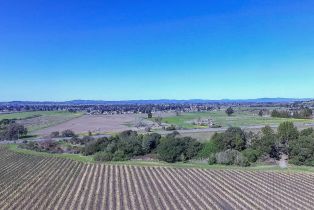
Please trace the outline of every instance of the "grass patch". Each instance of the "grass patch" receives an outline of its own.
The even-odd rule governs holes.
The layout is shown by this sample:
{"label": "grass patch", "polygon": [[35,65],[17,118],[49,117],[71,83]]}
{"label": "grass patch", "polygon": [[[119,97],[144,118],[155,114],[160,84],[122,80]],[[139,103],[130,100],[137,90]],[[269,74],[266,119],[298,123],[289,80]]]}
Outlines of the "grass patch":
{"label": "grass patch", "polygon": [[20,112],[8,114],[0,114],[0,120],[5,119],[17,119],[19,123],[23,124],[26,128],[27,127],[30,132],[42,129],[62,123],[75,118],[79,117],[83,115],[83,113],[76,113],[65,111],[32,111],[28,112]]}
{"label": "grass patch", "polygon": [[60,158],[64,158],[82,162],[89,163],[90,163],[94,162],[92,156],[85,156],[78,154],[54,154],[43,152],[39,152],[31,150],[19,148],[17,144],[9,144],[8,146],[9,150],[13,151],[20,154],[25,154],[37,156],[47,157]]}

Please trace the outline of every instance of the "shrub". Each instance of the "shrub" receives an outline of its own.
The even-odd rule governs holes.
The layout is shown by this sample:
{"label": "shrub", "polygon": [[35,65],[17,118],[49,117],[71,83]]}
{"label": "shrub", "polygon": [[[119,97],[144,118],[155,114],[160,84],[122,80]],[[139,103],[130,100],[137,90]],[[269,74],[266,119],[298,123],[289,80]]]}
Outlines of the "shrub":
{"label": "shrub", "polygon": [[100,151],[104,151],[108,144],[110,143],[107,138],[101,138],[86,144],[84,148],[82,149],[82,153],[85,155],[90,155],[95,154],[95,153]]}
{"label": "shrub", "polygon": [[142,147],[144,151],[145,154],[149,153],[156,148],[159,143],[160,143],[161,135],[156,133],[152,133],[154,134],[149,134],[144,136],[142,142]]}
{"label": "shrub", "polygon": [[151,132],[151,127],[150,126],[146,126],[145,128],[145,132]]}
{"label": "shrub", "polygon": [[249,162],[246,157],[243,156],[239,151],[230,149],[225,151],[217,153],[216,153],[215,157],[216,159],[216,163],[220,164],[229,165],[249,166]]}
{"label": "shrub", "polygon": [[97,161],[111,161],[113,158],[113,154],[109,152],[108,152],[100,151],[102,152],[98,152],[94,154],[94,160]]}
{"label": "shrub", "polygon": [[173,125],[171,125],[167,127],[164,129],[168,131],[176,130],[176,127]]}
{"label": "shrub", "polygon": [[256,162],[260,155],[261,155],[260,152],[251,148],[249,148],[242,151],[243,156],[247,158],[249,162],[253,163]]}
{"label": "shrub", "polygon": [[295,164],[298,165],[307,165],[312,166],[314,159],[314,137],[310,135],[311,136],[301,136],[298,140],[292,141],[290,142],[289,147],[289,152],[291,160],[290,162]]}
{"label": "shrub", "polygon": [[206,142],[203,147],[200,151],[198,155],[198,157],[203,158],[207,158],[211,156],[211,155],[216,153],[219,152],[219,146],[217,142],[218,141],[209,140],[211,141]]}
{"label": "shrub", "polygon": [[[202,150],[204,145],[201,143],[197,141],[196,141],[193,140],[189,142],[186,150],[184,153],[185,157],[184,155],[185,160],[189,160],[193,158],[194,157],[196,157],[201,150]],[[184,138],[188,138],[190,137],[186,137]]]}
{"label": "shrub", "polygon": [[74,137],[75,135],[75,134],[72,130],[68,129],[61,132],[63,133],[61,134],[63,138],[64,137]]}
{"label": "shrub", "polygon": [[225,110],[227,111],[225,111],[228,116],[230,116],[234,113],[234,109],[233,111],[232,107],[230,107]]}
{"label": "shrub", "polygon": [[0,140],[16,140],[20,138],[21,137],[26,135],[28,131],[27,130],[23,125],[16,123],[10,123],[2,127],[0,127]]}
{"label": "shrub", "polygon": [[201,143],[197,142],[196,141],[196,140],[189,137],[179,138],[171,137],[169,137],[162,140],[157,149],[158,157],[161,160],[168,162],[186,161],[195,157],[202,148],[202,147]]}
{"label": "shrub", "polygon": [[60,135],[59,131],[53,131],[55,132],[51,132],[50,137],[53,138],[59,137]]}
{"label": "shrub", "polygon": [[174,138],[179,135],[181,134],[177,131],[173,131],[173,132],[166,135],[166,138]]}
{"label": "shrub", "polygon": [[211,139],[210,141],[217,146],[217,150],[219,151],[223,151],[225,147],[224,144],[224,133],[215,133]]}
{"label": "shrub", "polygon": [[309,128],[305,129],[300,132],[300,136],[309,136],[314,133],[314,129],[312,128]]}
{"label": "shrub", "polygon": [[214,153],[210,155],[208,160],[208,164],[211,165],[217,164],[215,163],[217,162],[216,157]]}
{"label": "shrub", "polygon": [[115,161],[124,161],[128,159],[123,151],[119,150],[117,150],[114,154],[112,160]]}
{"label": "shrub", "polygon": [[246,137],[244,132],[241,128],[235,127],[229,127],[225,132],[223,138],[224,149],[234,149],[240,151],[244,150],[246,146]]}
{"label": "shrub", "polygon": [[277,133],[278,133],[278,136],[282,144],[285,144],[292,140],[294,140],[298,139],[299,135],[299,133],[297,129],[292,122],[284,122],[279,125]]}
{"label": "shrub", "polygon": [[272,158],[280,159],[280,155],[278,147],[279,141],[277,136],[273,130],[268,126],[264,126],[266,127],[262,128],[262,136],[259,138],[254,139],[252,143],[252,149],[257,150],[261,156],[265,154],[268,155]]}

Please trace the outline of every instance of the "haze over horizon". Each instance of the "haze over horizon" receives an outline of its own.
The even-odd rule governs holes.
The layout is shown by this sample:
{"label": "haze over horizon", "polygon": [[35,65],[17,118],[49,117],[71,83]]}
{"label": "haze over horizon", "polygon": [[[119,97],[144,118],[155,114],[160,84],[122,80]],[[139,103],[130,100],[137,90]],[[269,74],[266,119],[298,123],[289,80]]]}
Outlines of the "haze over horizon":
{"label": "haze over horizon", "polygon": [[211,100],[230,99],[283,98],[314,98],[314,87],[313,83],[314,73],[314,1],[308,0],[295,1],[291,0],[266,1],[246,0],[242,1],[232,0],[224,0],[200,1],[196,4],[189,1],[139,1],[135,2],[119,1],[46,1],[34,0],[30,1],[13,0],[0,2],[0,74],[3,78],[1,83],[0,101],[65,101],[78,99],[115,101],[120,100],[189,99],[207,99]]}

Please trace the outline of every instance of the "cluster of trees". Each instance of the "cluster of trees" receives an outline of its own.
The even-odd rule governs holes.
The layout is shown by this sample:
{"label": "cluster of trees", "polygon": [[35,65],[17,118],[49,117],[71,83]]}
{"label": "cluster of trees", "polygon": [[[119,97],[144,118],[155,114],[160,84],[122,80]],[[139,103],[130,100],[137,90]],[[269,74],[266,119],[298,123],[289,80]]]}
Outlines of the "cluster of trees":
{"label": "cluster of trees", "polygon": [[274,110],[271,112],[271,116],[273,117],[284,118],[292,118],[303,119],[307,119],[311,117],[313,113],[312,109],[310,109],[306,107],[307,108],[302,108],[301,110],[297,111],[291,111],[281,110],[283,111],[278,110]]}
{"label": "cluster of trees", "polygon": [[52,138],[65,137],[76,137],[76,134],[74,133],[75,132],[69,129],[67,129],[65,130],[60,133],[59,131],[55,131],[50,134],[51,139]]}
{"label": "cluster of trees", "polygon": [[230,165],[234,164],[244,166],[248,166],[249,162],[248,158],[242,153],[247,147],[248,139],[246,133],[240,128],[234,127],[230,127],[223,133],[216,133],[209,142],[205,145],[203,149],[200,153],[200,157],[204,157],[209,158],[209,164],[225,164]]}
{"label": "cluster of trees", "polygon": [[206,143],[204,147],[200,153],[200,157],[209,158],[209,164],[219,164],[248,166],[260,159],[271,158],[279,161],[284,156],[288,157],[289,162],[293,164],[314,166],[314,133],[312,128],[305,129],[300,132],[298,130],[291,122],[285,122],[280,124],[276,132],[269,126],[264,127],[261,132],[257,134],[244,132],[243,129],[232,127],[223,133],[216,133],[212,138],[210,142]]}
{"label": "cluster of trees", "polygon": [[231,116],[234,112],[234,111],[232,107],[228,107],[225,112],[228,116]]}
{"label": "cluster of trees", "polygon": [[142,135],[134,131],[125,131],[117,135],[106,139],[106,137],[97,139],[85,145],[82,151],[83,155],[94,155],[94,159],[97,161],[121,161],[128,160],[135,157],[150,154],[155,154],[159,160],[162,160],[168,162],[185,161],[197,156],[203,145],[195,140],[189,137],[178,137],[178,133],[174,132],[164,137],[163,138],[160,134],[154,133]]}
{"label": "cluster of trees", "polygon": [[160,102],[154,104],[154,102],[147,104],[143,104],[135,102],[124,103],[120,102],[110,102],[97,104],[97,102],[89,104],[88,101],[79,101],[74,103],[56,103],[50,102],[44,103],[32,102],[6,103],[0,103],[0,112],[10,112],[33,111],[58,111],[81,112],[85,112],[93,114],[114,113],[124,113],[128,112],[141,113],[147,113],[158,111],[189,111],[193,106],[193,109],[201,111],[208,111],[219,105],[211,103],[185,103],[169,102],[165,101],[164,103]]}
{"label": "cluster of trees", "polygon": [[5,119],[0,121],[0,140],[17,140],[26,135],[27,135],[28,131],[24,126],[15,122],[15,120],[11,120]]}
{"label": "cluster of trees", "polygon": [[26,149],[33,150],[39,152],[58,153],[69,153],[76,154],[80,153],[80,147],[75,145],[69,144],[64,144],[64,142],[62,141],[57,141],[50,139],[46,139],[46,140],[35,142],[37,141],[26,141],[22,144],[18,146],[24,149]]}
{"label": "cluster of trees", "polygon": [[94,155],[95,161],[120,161],[127,160],[133,157],[147,154],[155,150],[157,146],[160,142],[161,136],[155,133],[143,135],[139,135],[137,132],[128,130],[130,131],[125,131],[115,136],[109,137],[110,138],[105,137],[97,139],[96,140],[86,144],[82,151],[83,155]]}

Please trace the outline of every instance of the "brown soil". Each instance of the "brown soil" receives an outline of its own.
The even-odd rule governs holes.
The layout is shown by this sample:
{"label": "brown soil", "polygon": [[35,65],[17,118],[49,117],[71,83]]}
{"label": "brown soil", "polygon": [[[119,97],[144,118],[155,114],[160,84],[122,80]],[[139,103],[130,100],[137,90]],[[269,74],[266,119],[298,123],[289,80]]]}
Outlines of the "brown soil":
{"label": "brown soil", "polygon": [[144,115],[130,114],[124,114],[122,115],[85,115],[81,117],[62,123],[61,124],[44,129],[35,132],[35,134],[44,135],[49,134],[54,131],[62,131],[66,129],[70,129],[77,133],[85,133],[89,131],[94,133],[113,132],[120,132],[126,130],[132,129],[133,131],[138,129],[134,127],[136,123]]}

